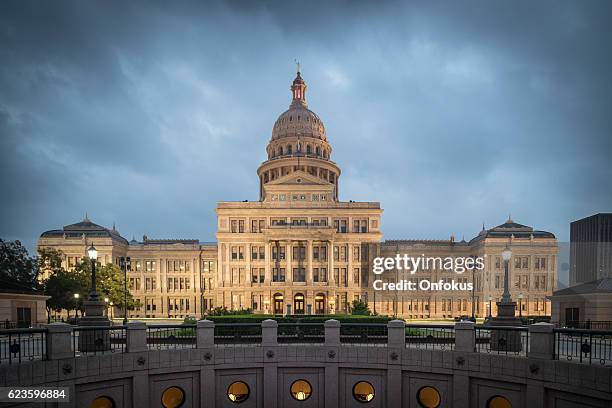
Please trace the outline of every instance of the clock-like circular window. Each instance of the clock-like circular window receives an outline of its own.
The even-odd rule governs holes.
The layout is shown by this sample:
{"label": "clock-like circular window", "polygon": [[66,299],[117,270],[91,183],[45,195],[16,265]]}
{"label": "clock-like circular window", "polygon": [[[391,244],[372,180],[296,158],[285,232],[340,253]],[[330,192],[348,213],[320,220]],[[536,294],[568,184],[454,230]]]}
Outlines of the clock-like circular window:
{"label": "clock-like circular window", "polygon": [[375,390],[373,386],[369,382],[365,381],[360,381],[355,384],[352,389],[353,397],[358,401],[364,403],[368,403],[374,399],[375,395]]}
{"label": "clock-like circular window", "polygon": [[162,394],[161,400],[163,408],[177,408],[182,406],[185,401],[185,392],[179,387],[175,386],[171,386],[165,390]]}
{"label": "clock-like circular window", "polygon": [[115,408],[115,404],[113,400],[109,397],[105,396],[101,396],[96,398],[91,402],[90,408]]}
{"label": "clock-like circular window", "polygon": [[417,393],[417,400],[421,407],[426,408],[436,408],[440,406],[441,400],[441,396],[439,392],[436,388],[429,386],[421,387]]}
{"label": "clock-like circular window", "polygon": [[490,398],[487,403],[486,407],[489,408],[512,408],[512,405],[509,400],[505,397],[498,395]]}
{"label": "clock-like circular window", "polygon": [[290,392],[293,398],[299,401],[304,401],[308,399],[312,394],[312,386],[308,381],[304,380],[297,380],[292,383],[290,388]]}
{"label": "clock-like circular window", "polygon": [[245,382],[239,381],[231,383],[227,390],[227,396],[229,400],[235,403],[241,403],[247,400],[250,394],[250,390],[248,386]]}

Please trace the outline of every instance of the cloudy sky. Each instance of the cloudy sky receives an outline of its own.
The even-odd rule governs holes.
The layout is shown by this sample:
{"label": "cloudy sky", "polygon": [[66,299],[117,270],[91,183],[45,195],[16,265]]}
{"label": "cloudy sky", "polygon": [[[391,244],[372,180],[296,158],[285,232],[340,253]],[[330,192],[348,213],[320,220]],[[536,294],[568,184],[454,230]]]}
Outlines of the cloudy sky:
{"label": "cloudy sky", "polygon": [[289,86],[295,74],[294,59],[301,60],[309,105],[325,122],[335,161],[342,167],[340,199],[380,201],[384,209],[383,228],[386,238],[446,239],[452,234],[469,239],[485,224],[487,228],[504,222],[510,212],[515,221],[553,232],[562,240],[568,239],[570,221],[598,212],[612,211],[612,2],[536,2],[479,1],[402,3],[398,2],[184,2],[174,3],[83,1],[38,2],[5,1],[0,4],[0,238],[21,240],[31,248],[41,232],[81,220],[86,211],[95,223],[116,227],[126,237],[215,239],[215,202],[258,198],[257,166],[263,161],[273,123],[290,102]]}

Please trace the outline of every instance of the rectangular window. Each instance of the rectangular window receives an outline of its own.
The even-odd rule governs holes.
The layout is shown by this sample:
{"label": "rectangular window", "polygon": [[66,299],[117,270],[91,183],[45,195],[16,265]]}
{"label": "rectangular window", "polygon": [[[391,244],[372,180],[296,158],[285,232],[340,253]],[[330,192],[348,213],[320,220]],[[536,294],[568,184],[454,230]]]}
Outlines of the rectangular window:
{"label": "rectangular window", "polygon": [[305,268],[293,268],[293,281],[296,282],[304,282],[306,281],[305,276]]}
{"label": "rectangular window", "polygon": [[495,260],[495,268],[497,269],[501,269],[501,257],[496,257]]}
{"label": "rectangular window", "polygon": [[245,221],[243,220],[239,220],[238,223],[238,232],[240,233],[244,233],[245,231]]}
{"label": "rectangular window", "polygon": [[360,281],[360,268],[354,268],[353,275],[353,282],[358,285],[359,285]]}
{"label": "rectangular window", "polygon": [[319,260],[319,247],[315,246],[313,248],[313,260]]}

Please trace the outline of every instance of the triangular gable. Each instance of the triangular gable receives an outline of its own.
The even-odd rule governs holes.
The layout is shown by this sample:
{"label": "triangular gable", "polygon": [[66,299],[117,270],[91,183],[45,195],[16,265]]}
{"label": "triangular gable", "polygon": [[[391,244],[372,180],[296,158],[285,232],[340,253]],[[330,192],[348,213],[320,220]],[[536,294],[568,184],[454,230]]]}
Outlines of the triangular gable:
{"label": "triangular gable", "polygon": [[317,177],[300,170],[298,170],[289,174],[267,183],[267,185],[330,185],[332,184]]}

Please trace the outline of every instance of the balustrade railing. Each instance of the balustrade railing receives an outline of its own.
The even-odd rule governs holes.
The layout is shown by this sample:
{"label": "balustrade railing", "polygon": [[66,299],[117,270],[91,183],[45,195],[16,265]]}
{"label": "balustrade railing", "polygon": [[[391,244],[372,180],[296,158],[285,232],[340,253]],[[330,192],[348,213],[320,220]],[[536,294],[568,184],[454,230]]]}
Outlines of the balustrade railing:
{"label": "balustrade railing", "polygon": [[0,364],[17,364],[27,361],[42,360],[46,359],[46,329],[7,329],[5,330],[0,330]]}
{"label": "balustrade railing", "polygon": [[450,350],[454,349],[455,339],[455,331],[454,326],[444,325],[410,324],[405,327],[405,335],[406,347],[410,348],[427,349]]}
{"label": "balustrade railing", "polygon": [[72,329],[72,344],[74,356],[87,355],[92,355],[108,353],[124,353],[126,350],[126,326],[79,326]]}
{"label": "balustrade railing", "polygon": [[196,324],[164,325],[159,324],[157,325],[148,325],[146,338],[147,340],[147,345],[149,349],[168,349],[191,348],[196,348]]}
{"label": "balustrade railing", "polygon": [[554,358],[559,360],[574,361],[582,363],[608,365],[612,365],[612,331],[608,330],[565,329],[554,329]]}
{"label": "balustrade railing", "polygon": [[342,323],[335,321],[312,323],[277,323],[269,321],[263,323],[216,323],[203,321],[196,324],[152,325],[147,326],[142,323],[130,323],[126,326],[74,326],[56,324],[40,329],[16,329],[0,330],[0,364],[16,364],[34,360],[55,359],[75,356],[142,351],[149,349],[166,349],[259,346],[265,340],[265,345],[323,345],[401,347],[431,350],[456,350],[560,360],[588,364],[612,365],[612,330],[561,329],[545,323],[528,326],[503,326],[475,325],[463,321],[455,325],[404,324],[401,320],[387,323]]}

